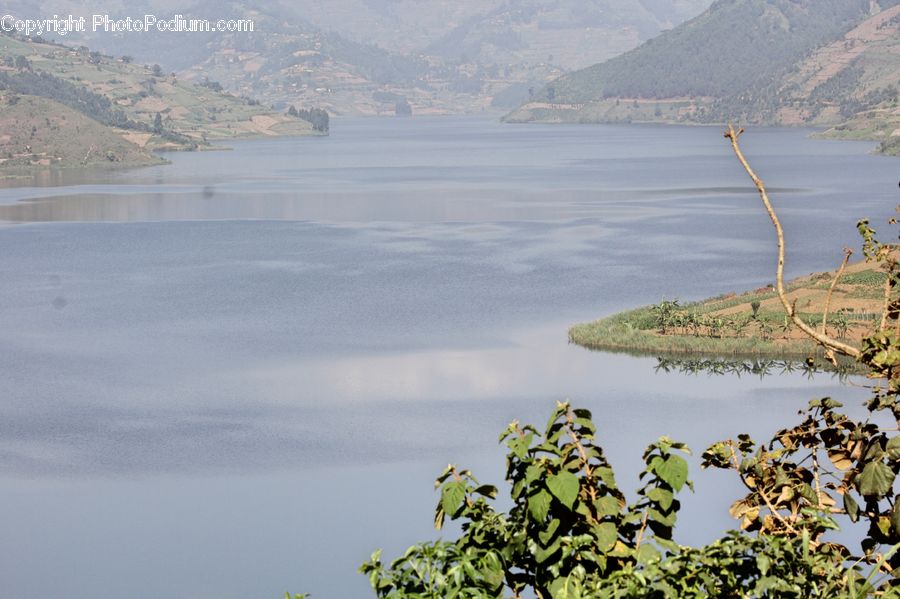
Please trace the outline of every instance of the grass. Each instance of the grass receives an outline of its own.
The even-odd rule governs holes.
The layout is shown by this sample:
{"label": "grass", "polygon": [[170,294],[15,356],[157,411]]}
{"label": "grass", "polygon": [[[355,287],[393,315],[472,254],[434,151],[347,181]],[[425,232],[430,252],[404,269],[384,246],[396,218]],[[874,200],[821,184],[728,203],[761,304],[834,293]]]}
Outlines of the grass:
{"label": "grass", "polygon": [[569,338],[571,342],[590,349],[634,351],[643,353],[666,354],[695,354],[709,356],[754,357],[760,356],[785,358],[805,356],[816,352],[813,342],[799,342],[786,346],[773,339],[765,339],[759,336],[731,337],[712,337],[704,335],[683,334],[661,335],[656,333],[654,316],[649,306],[621,313],[589,323],[579,324],[569,328]]}
{"label": "grass", "polygon": [[872,269],[862,271],[845,275],[842,279],[844,284],[853,285],[861,285],[869,287],[880,287],[885,284],[887,277],[887,273]]}
{"label": "grass", "polygon": [[[789,322],[779,299],[773,289],[766,287],[738,295],[729,294],[680,306],[677,302],[664,302],[623,312],[591,322],[573,325],[569,331],[569,341],[590,349],[661,355],[696,355],[712,357],[777,358],[785,359],[812,356],[818,354],[816,344]],[[886,274],[863,262],[850,265],[836,287],[829,307],[828,334],[854,343],[870,332],[880,314]],[[788,300],[795,305],[801,318],[813,328],[820,327],[834,273],[816,273],[789,282],[786,286]]]}

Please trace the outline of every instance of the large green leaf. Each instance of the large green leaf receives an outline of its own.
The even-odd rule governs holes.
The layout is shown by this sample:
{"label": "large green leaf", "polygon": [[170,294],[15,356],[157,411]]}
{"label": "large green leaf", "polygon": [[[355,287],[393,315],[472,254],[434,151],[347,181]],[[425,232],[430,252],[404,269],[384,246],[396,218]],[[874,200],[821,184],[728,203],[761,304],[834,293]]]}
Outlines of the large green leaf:
{"label": "large green leaf", "polygon": [[756,556],[756,560],[757,566],[760,572],[763,576],[767,575],[771,567],[772,562],[770,557],[763,553]]}
{"label": "large green leaf", "polygon": [[858,522],[860,510],[858,504],[851,495],[849,490],[845,490],[843,497],[843,504],[849,518],[853,523]]}
{"label": "large green leaf", "polygon": [[573,473],[566,471],[562,471],[558,473],[550,476],[547,480],[547,486],[552,494],[564,505],[571,510],[579,492],[580,485],[578,477]]}
{"label": "large green leaf", "polygon": [[611,522],[603,522],[602,524],[596,525],[592,528],[598,547],[602,552],[606,552],[612,550],[618,539],[618,533],[616,525]]}
{"label": "large green leaf", "polygon": [[532,545],[534,552],[535,558],[538,564],[542,564],[560,549],[561,539],[557,538],[548,548],[544,548],[537,544]]}
{"label": "large green leaf", "polygon": [[678,455],[670,454],[664,459],[655,461],[655,471],[661,480],[677,491],[681,489],[687,480],[688,472],[688,465],[686,461]]}
{"label": "large green leaf", "polygon": [[539,531],[538,536],[542,544],[546,546],[554,537],[560,525],[560,521],[557,519],[553,519],[550,523],[543,531]]}
{"label": "large green leaf", "polygon": [[498,491],[496,487],[492,485],[483,485],[476,488],[473,492],[494,500],[497,496]]}
{"label": "large green leaf", "polygon": [[464,482],[460,481],[454,481],[444,485],[441,492],[441,506],[444,512],[449,516],[453,516],[462,504],[465,498],[466,491]]}
{"label": "large green leaf", "polygon": [[615,489],[617,488],[614,474],[613,470],[609,467],[599,467],[594,470],[594,474],[599,477],[602,482],[609,487]]}
{"label": "large green leaf", "polygon": [[672,505],[674,496],[671,490],[658,487],[650,489],[647,493],[647,497],[652,501],[660,506],[664,511],[668,511]]}
{"label": "large green leaf", "polygon": [[542,489],[535,494],[528,497],[528,511],[532,518],[537,522],[542,523],[545,519],[549,511],[552,498],[550,494]]}
{"label": "large green leaf", "polygon": [[524,480],[525,484],[529,485],[536,480],[542,477],[545,471],[542,467],[536,464],[531,464],[527,467]]}
{"label": "large green leaf", "polygon": [[606,495],[597,499],[593,503],[595,509],[599,517],[613,516],[620,514],[620,507],[616,498],[610,495]]}
{"label": "large green leaf", "polygon": [[900,436],[895,436],[888,441],[886,447],[886,452],[888,456],[891,461],[896,461],[900,460]]}
{"label": "large green leaf", "polygon": [[650,544],[642,544],[638,549],[636,553],[636,557],[639,562],[643,564],[649,564],[658,561],[661,557],[658,550]]}
{"label": "large green leaf", "polygon": [[880,497],[885,495],[892,489],[894,478],[894,474],[891,468],[880,461],[867,463],[857,481],[859,493],[865,496],[873,496]]}
{"label": "large green leaf", "polygon": [[531,443],[532,434],[525,437],[514,437],[507,442],[508,447],[515,456],[521,459],[525,458]]}
{"label": "large green leaf", "polygon": [[651,508],[647,511],[649,520],[670,528],[674,526],[677,514],[673,512],[667,514],[655,509]]}
{"label": "large green leaf", "polygon": [[896,501],[894,505],[892,510],[890,519],[892,528],[895,536],[900,535],[900,501]]}

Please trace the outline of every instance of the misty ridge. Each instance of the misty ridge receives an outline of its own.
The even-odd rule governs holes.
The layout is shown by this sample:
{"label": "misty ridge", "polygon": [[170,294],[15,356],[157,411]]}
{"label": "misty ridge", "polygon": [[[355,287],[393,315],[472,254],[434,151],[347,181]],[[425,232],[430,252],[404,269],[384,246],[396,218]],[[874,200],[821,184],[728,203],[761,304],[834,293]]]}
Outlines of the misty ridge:
{"label": "misty ridge", "polygon": [[35,18],[70,15],[88,18],[99,13],[114,19],[151,14],[160,19],[182,14],[185,18],[254,19],[254,33],[200,34],[173,38],[173,34],[135,34],[73,33],[60,40],[68,44],[83,44],[111,56],[128,55],[143,63],[159,64],[190,79],[210,78],[238,95],[252,96],[266,103],[325,108],[334,114],[393,114],[398,99],[408,99],[417,115],[508,110],[529,99],[529,95],[563,73],[611,58],[703,11],[709,0],[547,1],[382,1],[350,0],[297,2],[174,2],[168,1],[95,3],[78,1],[65,4],[35,0],[12,1],[8,13]]}
{"label": "misty ridge", "polygon": [[175,2],[164,0],[101,5],[80,1],[67,4],[64,12],[54,2],[19,0],[10,4],[11,15],[34,17],[71,14],[89,19],[100,11],[104,18],[203,19],[253,23],[253,31],[193,33],[160,32],[74,33],[54,39],[70,45],[85,45],[92,51],[160,67],[180,80],[247,99],[276,111],[323,110],[334,116],[410,116],[492,113],[509,122],[608,122],[723,123],[729,120],[768,125],[810,125],[825,128],[832,137],[876,140],[885,154],[897,152],[898,116],[894,114],[900,70],[896,56],[900,38],[900,9],[896,0],[657,0],[460,1],[348,0],[294,2]]}

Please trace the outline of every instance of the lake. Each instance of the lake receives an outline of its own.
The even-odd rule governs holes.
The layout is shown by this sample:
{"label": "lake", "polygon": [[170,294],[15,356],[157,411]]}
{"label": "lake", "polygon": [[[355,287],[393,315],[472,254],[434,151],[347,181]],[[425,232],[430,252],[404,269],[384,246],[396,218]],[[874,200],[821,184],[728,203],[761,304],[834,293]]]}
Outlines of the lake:
{"label": "lake", "polygon": [[[667,298],[687,300],[763,286],[774,279],[775,235],[754,191],[718,127],[501,125],[490,118],[334,119],[331,137],[241,141],[228,151],[170,155],[171,165],[128,171],[50,174],[4,182],[0,205],[0,599],[213,598],[282,597],[286,590],[342,599],[372,596],[356,568],[377,547],[390,559],[416,541],[433,538],[434,478],[449,461],[469,467],[485,482],[501,482],[504,454],[496,436],[513,418],[542,425],[558,399],[592,409],[622,487],[633,490],[642,447],[664,433],[691,444],[697,495],[685,494],[678,541],[702,544],[733,525],[726,508],[740,491],[729,473],[699,471],[699,454],[708,443],[747,431],[760,438],[786,422],[811,398],[833,394],[856,406],[865,395],[828,375],[731,378],[655,372],[656,359],[585,351],[566,342],[568,325]],[[743,149],[769,187],[786,229],[789,277],[837,267],[844,245],[859,246],[854,223],[864,216],[885,233],[897,202],[898,159],[868,155],[873,144],[812,140],[808,130],[760,128],[745,133]]]}

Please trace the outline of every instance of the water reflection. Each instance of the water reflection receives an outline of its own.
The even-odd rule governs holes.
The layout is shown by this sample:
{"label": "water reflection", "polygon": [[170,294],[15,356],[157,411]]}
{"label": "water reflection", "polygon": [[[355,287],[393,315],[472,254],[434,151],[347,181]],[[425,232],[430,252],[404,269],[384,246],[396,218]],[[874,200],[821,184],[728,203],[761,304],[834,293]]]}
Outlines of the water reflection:
{"label": "water reflection", "polygon": [[[660,190],[568,190],[559,192],[551,203],[545,195],[534,192],[469,188],[462,195],[459,189],[431,189],[426,196],[417,191],[348,192],[268,190],[264,192],[230,189],[222,186],[201,185],[187,191],[179,187],[148,193],[141,188],[116,192],[107,188],[89,194],[78,187],[66,187],[48,196],[45,190],[17,190],[6,197],[17,200],[0,203],[0,221],[17,222],[54,222],[77,221],[113,222],[145,221],[223,220],[227,219],[352,222],[363,220],[414,222],[452,221],[471,222],[490,222],[524,218],[539,220],[595,217],[600,214],[611,223],[634,220],[636,207],[643,209],[640,218],[676,218],[701,198],[717,198],[744,195],[745,191],[719,188],[683,190],[678,189]],[[711,216],[716,209],[708,204],[701,204],[704,213]],[[677,210],[671,208],[676,201],[682,207]]]}
{"label": "water reflection", "polygon": [[[592,406],[626,465],[639,456],[644,443],[666,433],[699,447],[747,428],[765,432],[776,413],[791,414],[813,396],[848,394],[836,377],[785,367],[782,376],[762,377],[764,371],[774,371],[778,362],[752,362],[746,367],[759,378],[738,382],[727,376],[711,379],[694,376],[705,365],[720,373],[740,365],[717,366],[714,361],[661,360],[588,352],[567,343],[561,325],[516,331],[503,343],[468,349],[329,353],[325,356],[298,355],[216,360],[212,356],[178,365],[152,356],[170,345],[148,338],[146,351],[132,351],[132,359],[148,362],[146,371],[120,362],[121,372],[100,374],[99,369],[114,362],[105,351],[53,369],[57,380],[40,383],[48,396],[27,398],[23,387],[37,384],[32,380],[11,381],[11,398],[19,400],[0,405],[0,468],[8,476],[143,476],[159,474],[245,475],[271,469],[384,464],[415,459],[437,463],[496,453],[495,436],[513,417],[541,422],[555,400],[568,398]],[[33,353],[21,373],[38,377],[47,358]],[[108,392],[98,396],[90,391],[100,375]],[[854,389],[849,396],[862,398],[865,392]],[[765,404],[764,418],[754,410]],[[92,373],[87,381],[78,373]]]}
{"label": "water reflection", "polygon": [[15,173],[7,173],[0,177],[0,189],[7,188],[51,188],[61,186],[69,186],[83,184],[95,185],[99,183],[112,183],[119,179],[123,173],[134,172],[102,168],[88,168],[60,169],[48,168]]}
{"label": "water reflection", "polygon": [[836,365],[818,355],[804,360],[788,359],[700,357],[657,357],[656,371],[668,373],[675,372],[692,375],[705,374],[723,376],[727,375],[739,377],[749,375],[761,378],[780,375],[800,374],[811,380],[818,373],[831,373],[841,381],[846,381],[851,375],[864,376],[867,370],[855,361],[842,357]]}

